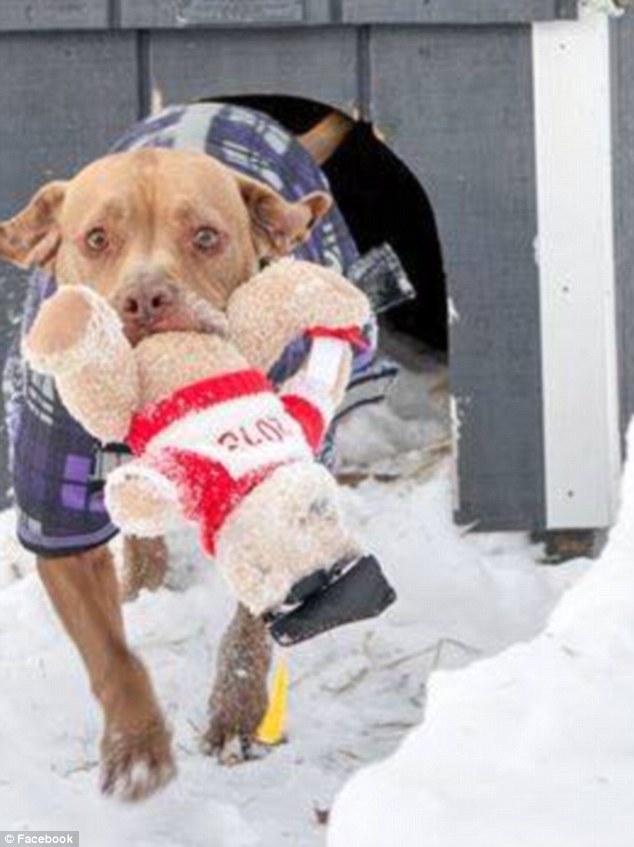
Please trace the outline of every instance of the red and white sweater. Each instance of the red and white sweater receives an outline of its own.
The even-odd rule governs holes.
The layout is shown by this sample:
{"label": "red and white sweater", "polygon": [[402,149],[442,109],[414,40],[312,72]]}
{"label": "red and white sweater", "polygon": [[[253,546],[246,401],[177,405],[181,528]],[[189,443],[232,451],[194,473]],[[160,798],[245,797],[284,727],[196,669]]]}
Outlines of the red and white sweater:
{"label": "red and white sweater", "polygon": [[[213,555],[217,535],[228,516],[247,494],[282,464],[300,461],[311,461],[320,447],[333,413],[327,394],[310,374],[290,381],[290,389],[279,395],[261,371],[245,370],[211,378],[186,386],[134,416],[127,442],[134,454],[171,481],[177,490],[180,505],[186,517],[200,524],[203,546]],[[326,337],[354,345],[365,343],[356,329],[340,331],[316,330],[310,334],[315,338]]]}

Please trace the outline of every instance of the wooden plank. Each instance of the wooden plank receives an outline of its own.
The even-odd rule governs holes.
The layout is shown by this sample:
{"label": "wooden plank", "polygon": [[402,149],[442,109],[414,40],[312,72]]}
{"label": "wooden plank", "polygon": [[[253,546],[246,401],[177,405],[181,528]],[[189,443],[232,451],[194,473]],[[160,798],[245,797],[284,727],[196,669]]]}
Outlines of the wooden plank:
{"label": "wooden plank", "polygon": [[0,11],[0,31],[17,30],[97,29],[108,27],[110,20],[110,0],[28,0],[2,0]]}
{"label": "wooden plank", "polygon": [[500,23],[513,24],[564,18],[575,18],[578,13],[576,0],[476,0],[427,0],[423,2],[417,0],[342,0],[343,21],[353,23],[386,23],[453,24],[495,24]]}
{"label": "wooden plank", "polygon": [[621,396],[621,425],[624,432],[634,412],[634,189],[634,144],[634,87],[632,83],[634,72],[634,14],[628,14],[612,23],[611,41],[612,45],[614,186],[615,190],[615,239],[617,294],[617,314],[620,352],[619,369]]}
{"label": "wooden plank", "polygon": [[331,5],[325,0],[120,0],[121,5],[120,14],[122,27],[162,28],[208,26],[208,27],[281,26],[331,22]]}
{"label": "wooden plank", "polygon": [[[42,184],[54,178],[64,178],[83,165],[106,151],[111,141],[135,120],[137,112],[135,39],[132,33],[84,33],[79,39],[76,35],[61,33],[17,33],[0,35],[0,66],[12,69],[5,76],[0,92],[0,113],[12,117],[0,123],[0,220],[10,217],[26,204],[32,193]],[[28,275],[2,263],[0,267],[0,360],[4,362],[5,352],[17,329]],[[6,461],[0,462],[0,504],[4,504],[8,484]],[[6,456],[6,440],[3,425],[0,434],[0,456]],[[0,421],[4,422],[4,415],[0,409]]]}
{"label": "wooden plank", "polygon": [[587,14],[582,21],[536,24],[533,28],[533,55],[538,197],[538,232],[537,252],[540,281],[546,503],[548,529],[593,529],[611,526],[617,514],[621,468],[617,366],[611,122],[609,21],[605,14]]}
{"label": "wooden plank", "polygon": [[323,30],[305,28],[285,30],[221,30],[194,31],[180,33],[159,31],[152,34],[153,79],[168,103],[201,98],[250,94],[279,94],[297,96],[325,102],[349,111],[357,104],[356,37],[354,30],[342,28]]}
{"label": "wooden plank", "polygon": [[537,230],[531,76],[531,44],[529,27],[494,27],[490,28],[394,28],[373,30],[370,47],[372,86],[370,104],[379,130],[421,181],[435,209],[451,300],[451,378],[457,424],[459,486],[457,520],[484,529],[515,529],[544,524],[544,485],[538,283],[533,244]]}

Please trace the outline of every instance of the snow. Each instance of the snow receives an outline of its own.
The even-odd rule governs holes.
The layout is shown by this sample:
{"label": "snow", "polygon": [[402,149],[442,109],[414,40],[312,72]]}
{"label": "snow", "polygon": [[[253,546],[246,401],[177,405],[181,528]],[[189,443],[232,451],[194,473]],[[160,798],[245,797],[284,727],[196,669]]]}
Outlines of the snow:
{"label": "snow", "polygon": [[[360,771],[351,779],[337,798],[328,837],[328,847],[457,847],[630,847],[634,822],[631,789],[634,778],[634,496],[634,462],[631,458],[624,475],[621,516],[598,563],[560,600],[543,631],[529,642],[516,644],[500,654],[454,672],[438,671],[430,679],[425,719],[387,760]],[[628,439],[630,457],[634,450],[634,424]]]}
{"label": "snow", "polygon": [[581,0],[581,7],[584,12],[588,14],[595,13],[604,13],[615,16],[619,16],[624,14],[624,8],[630,0]]}
{"label": "snow", "polygon": [[[601,687],[608,684],[630,694],[625,665],[601,667],[606,654],[567,622],[566,604],[558,611],[559,630],[545,639],[516,647],[496,659],[483,659],[515,643],[536,637],[564,591],[588,569],[582,560],[557,569],[541,564],[542,550],[520,535],[468,535],[452,524],[451,464],[442,452],[446,416],[431,414],[417,429],[414,397],[433,406],[438,369],[410,373],[410,388],[392,410],[412,424],[399,429],[387,413],[374,412],[355,424],[358,439],[382,427],[386,447],[376,463],[377,475],[342,491],[350,524],[380,557],[400,599],[381,619],[335,631],[287,652],[291,679],[289,742],[259,760],[233,768],[223,767],[199,752],[217,644],[233,606],[213,566],[203,560],[191,536],[172,538],[173,560],[166,587],[125,607],[131,642],[147,664],[173,729],[180,776],[164,792],[133,808],[101,797],[97,789],[100,721],[80,662],[58,623],[28,557],[12,540],[12,514],[0,515],[0,762],[0,820],[4,829],[76,828],[89,847],[175,847],[323,847],[328,836],[333,847],[390,847],[397,832],[400,847],[421,843],[420,835],[460,817],[470,823],[469,836],[485,832],[497,809],[510,828],[515,810],[508,791],[499,805],[487,802],[495,791],[503,794],[509,768],[520,780],[522,765],[531,760],[535,771],[543,769],[557,740],[572,777],[581,765],[568,753],[573,742],[583,741],[583,757],[597,756],[596,781],[582,783],[581,802],[617,803],[604,777],[616,784],[618,769],[603,768],[601,732],[579,739],[574,724],[553,740],[550,707],[563,717],[576,706],[566,672],[582,687],[588,720],[595,721]],[[430,671],[434,671],[427,722],[406,739],[395,756],[376,767],[422,719]],[[518,807],[531,820],[540,797],[532,780]],[[349,469],[371,469],[368,454],[343,461]],[[621,658],[631,657],[625,630],[616,623]],[[536,707],[525,725],[519,720],[528,690]],[[330,834],[322,823],[343,784]],[[557,811],[555,805],[542,819],[545,834]],[[549,649],[549,640],[569,646],[571,654]],[[623,713],[619,713],[616,730],[628,734]],[[611,592],[594,591],[609,608]],[[421,821],[417,838],[407,825]],[[527,680],[517,662],[533,669]],[[601,730],[618,746],[608,724]],[[458,841],[427,841],[447,847]],[[626,775],[626,753],[618,759]],[[632,601],[616,592],[623,606]]]}

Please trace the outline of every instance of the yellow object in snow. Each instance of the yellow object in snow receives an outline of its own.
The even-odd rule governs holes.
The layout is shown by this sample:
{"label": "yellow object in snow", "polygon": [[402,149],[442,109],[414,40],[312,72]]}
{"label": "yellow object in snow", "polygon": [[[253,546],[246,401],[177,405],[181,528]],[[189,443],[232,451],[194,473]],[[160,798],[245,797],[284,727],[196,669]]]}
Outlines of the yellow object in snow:
{"label": "yellow object in snow", "polygon": [[286,661],[282,659],[278,664],[274,674],[268,708],[266,713],[256,733],[256,738],[260,743],[271,746],[279,744],[284,740],[288,705],[289,672]]}

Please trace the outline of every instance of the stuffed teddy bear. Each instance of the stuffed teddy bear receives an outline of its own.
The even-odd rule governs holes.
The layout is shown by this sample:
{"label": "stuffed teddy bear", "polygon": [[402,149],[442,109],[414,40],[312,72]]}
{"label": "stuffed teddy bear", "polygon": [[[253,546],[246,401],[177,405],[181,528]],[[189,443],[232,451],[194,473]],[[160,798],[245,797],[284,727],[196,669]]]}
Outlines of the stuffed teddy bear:
{"label": "stuffed teddy bear", "polygon": [[[338,625],[380,614],[396,597],[373,556],[366,555],[342,522],[335,479],[314,458],[346,386],[353,351],[366,345],[361,329],[371,317],[367,298],[337,272],[305,262],[284,259],[266,268],[234,292],[224,313],[204,304],[189,312],[187,328],[153,334],[131,347],[117,313],[96,291],[84,286],[61,287],[42,307],[24,343],[24,354],[34,369],[54,377],[61,398],[73,416],[102,443],[125,442],[136,457],[110,474],[106,484],[106,503],[113,521],[126,533],[143,537],[160,535],[184,518],[198,525],[203,548],[212,555],[235,595],[253,614],[265,616],[276,639],[283,644],[296,643]],[[290,341],[300,335],[309,339],[310,351],[306,364],[276,392],[265,376]]]}

